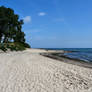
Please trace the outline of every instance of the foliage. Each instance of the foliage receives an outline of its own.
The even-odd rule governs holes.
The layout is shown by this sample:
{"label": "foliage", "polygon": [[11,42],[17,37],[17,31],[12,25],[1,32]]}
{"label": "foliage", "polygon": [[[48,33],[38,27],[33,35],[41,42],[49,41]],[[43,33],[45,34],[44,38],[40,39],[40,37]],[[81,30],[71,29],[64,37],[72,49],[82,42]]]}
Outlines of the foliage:
{"label": "foliage", "polygon": [[12,51],[21,51],[27,49],[25,48],[29,48],[27,43],[27,45],[23,44],[25,43],[14,42],[12,43],[4,43],[2,44],[1,42],[0,47],[0,49],[4,50],[2,51],[7,51],[8,49]]}
{"label": "foliage", "polygon": [[[5,6],[1,6],[0,9],[0,43],[3,44],[3,46],[2,44],[0,48],[2,48],[3,49],[7,47],[5,45],[4,47],[5,43],[9,44],[7,43],[11,44],[9,43],[14,42],[15,45],[10,47],[12,49],[16,48],[16,50],[18,50],[17,47],[18,49],[21,45],[22,47],[22,44],[24,44],[23,47],[25,46],[26,47],[31,47],[26,43],[25,42],[25,34],[26,33],[22,32],[21,28],[22,30],[23,20],[19,20],[19,16],[16,14],[15,14],[13,9],[4,7]],[[18,45],[15,44],[16,42],[17,44]],[[19,44],[20,46],[18,46]]]}
{"label": "foliage", "polygon": [[3,43],[2,45],[1,43],[0,48],[0,49],[4,51],[5,52],[8,50],[6,48]]}

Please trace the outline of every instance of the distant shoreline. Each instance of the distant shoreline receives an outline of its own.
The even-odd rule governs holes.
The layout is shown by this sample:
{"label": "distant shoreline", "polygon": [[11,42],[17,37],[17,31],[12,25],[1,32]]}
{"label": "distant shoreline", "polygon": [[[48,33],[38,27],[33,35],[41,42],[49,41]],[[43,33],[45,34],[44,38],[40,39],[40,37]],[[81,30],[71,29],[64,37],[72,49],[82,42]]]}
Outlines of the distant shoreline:
{"label": "distant shoreline", "polygon": [[[58,52],[58,50],[56,50],[56,53],[55,50],[47,50],[47,53],[40,53],[40,55],[50,58],[54,59],[67,63],[80,66],[88,68],[91,68],[92,70],[92,63],[91,62],[87,62],[83,60],[77,59],[76,57],[76,59],[68,57],[69,56],[64,55],[64,53],[69,53],[73,51],[68,51]],[[63,55],[58,56],[57,54],[59,54],[59,53]],[[53,53],[49,51],[54,51]]]}

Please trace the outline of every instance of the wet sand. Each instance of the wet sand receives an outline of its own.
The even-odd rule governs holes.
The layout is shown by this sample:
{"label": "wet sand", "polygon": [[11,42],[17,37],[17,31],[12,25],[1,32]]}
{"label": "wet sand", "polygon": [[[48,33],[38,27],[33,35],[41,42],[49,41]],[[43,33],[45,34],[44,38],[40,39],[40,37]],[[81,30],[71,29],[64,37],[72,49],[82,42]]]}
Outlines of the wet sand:
{"label": "wet sand", "polygon": [[[40,54],[46,57],[58,60],[62,62],[65,62],[66,63],[75,65],[87,68],[91,68],[92,70],[92,62],[87,62],[82,60],[70,58],[63,54],[66,52],[62,52],[56,53],[58,52],[54,53],[56,52],[52,53],[53,52],[49,53],[51,52],[47,53],[49,52],[45,53],[42,53]],[[59,57],[58,54],[61,53],[61,55]],[[67,53],[68,53],[68,52],[67,51]]]}

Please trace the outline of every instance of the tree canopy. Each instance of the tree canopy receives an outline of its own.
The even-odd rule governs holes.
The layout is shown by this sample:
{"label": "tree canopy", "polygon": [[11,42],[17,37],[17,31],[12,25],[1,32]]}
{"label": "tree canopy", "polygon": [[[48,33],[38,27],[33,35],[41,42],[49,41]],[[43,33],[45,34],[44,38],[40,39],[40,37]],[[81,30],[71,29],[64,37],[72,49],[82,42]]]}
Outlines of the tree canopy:
{"label": "tree canopy", "polygon": [[25,43],[25,34],[22,30],[22,25],[24,24],[23,21],[24,20],[19,20],[19,15],[15,14],[13,9],[4,7],[5,6],[1,6],[0,9],[0,43],[7,43],[12,42]]}

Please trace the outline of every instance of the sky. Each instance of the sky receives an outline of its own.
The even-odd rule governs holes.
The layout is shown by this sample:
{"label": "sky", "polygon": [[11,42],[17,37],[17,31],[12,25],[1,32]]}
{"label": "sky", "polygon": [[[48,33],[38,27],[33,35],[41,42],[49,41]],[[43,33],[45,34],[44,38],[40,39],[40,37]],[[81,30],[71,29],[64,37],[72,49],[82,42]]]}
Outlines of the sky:
{"label": "sky", "polygon": [[25,32],[26,36],[26,42],[28,42],[31,46],[33,48],[92,48],[92,0],[0,0],[0,6],[5,6],[14,9],[16,15],[17,14],[21,17],[19,18],[24,20],[24,24],[22,30]]}

